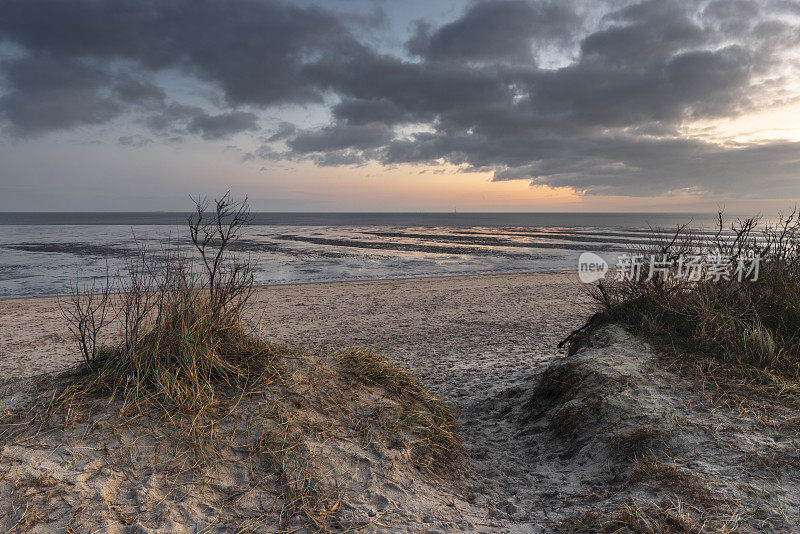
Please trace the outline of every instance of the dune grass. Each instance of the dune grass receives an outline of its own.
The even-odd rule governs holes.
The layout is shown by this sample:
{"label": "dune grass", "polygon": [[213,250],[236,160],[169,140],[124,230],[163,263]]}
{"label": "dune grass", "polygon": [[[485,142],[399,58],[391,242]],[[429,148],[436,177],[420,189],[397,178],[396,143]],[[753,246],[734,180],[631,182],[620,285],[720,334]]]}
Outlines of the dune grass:
{"label": "dune grass", "polygon": [[346,370],[368,385],[377,385],[396,395],[400,399],[401,405],[397,420],[397,424],[417,430],[421,437],[412,446],[415,463],[426,472],[437,475],[450,474],[459,468],[463,454],[463,450],[455,418],[451,408],[441,400],[433,396],[413,377],[395,364],[387,361],[374,353],[362,351],[348,351],[338,355],[339,360]]}
{"label": "dune grass", "polygon": [[[214,203],[213,216],[208,215],[209,201],[197,200],[196,212],[189,225],[193,245],[199,257],[193,258],[184,253],[179,246],[167,243],[157,255],[140,246],[137,254],[128,259],[125,272],[114,279],[107,275],[105,287],[75,288],[69,302],[63,309],[84,361],[72,374],[72,382],[61,395],[63,401],[74,402],[82,397],[106,395],[123,398],[129,406],[159,405],[193,422],[201,423],[205,415],[214,409],[221,388],[246,389],[251,383],[266,381],[274,354],[268,345],[248,335],[243,326],[242,312],[254,291],[253,271],[249,263],[229,255],[230,248],[239,239],[249,213],[246,201],[233,202],[228,194]],[[111,343],[101,344],[104,331],[114,325],[119,328]]]}
{"label": "dune grass", "polygon": [[[719,368],[741,380],[761,384],[780,397],[800,398],[800,390],[800,222],[795,212],[785,216],[781,215],[776,223],[761,225],[759,218],[740,220],[726,228],[720,213],[717,231],[712,238],[695,235],[682,225],[672,235],[656,234],[639,252],[644,261],[640,279],[603,281],[591,292],[600,306],[600,312],[590,321],[592,328],[607,321],[622,323],[666,346],[687,354],[701,354],[719,364]],[[690,255],[706,257],[721,256],[732,258],[760,257],[758,276],[742,276],[716,277],[703,270],[695,281],[675,277],[679,258]],[[651,263],[665,258],[673,264],[669,273],[647,276]],[[571,335],[570,342],[580,344],[585,338],[586,330]]]}
{"label": "dune grass", "polygon": [[734,533],[739,532],[742,519],[736,511],[725,514],[709,514],[677,497],[671,497],[658,502],[642,501],[632,499],[607,513],[589,511],[554,526],[556,532],[583,533],[606,533],[610,534],[623,533],[648,534],[701,534],[707,532]]}
{"label": "dune grass", "polygon": [[[281,350],[248,334],[237,315],[215,314],[207,297],[198,293],[192,301],[181,299],[160,310],[149,329],[128,344],[98,347],[95,356],[70,373],[70,383],[59,396],[62,403],[74,404],[84,398],[112,397],[121,399],[129,411],[146,411],[157,408],[174,419],[182,419],[181,426],[186,436],[198,437],[228,399],[244,393],[254,393],[273,382],[277,371],[274,364],[282,355]],[[199,444],[208,440],[192,440]]]}

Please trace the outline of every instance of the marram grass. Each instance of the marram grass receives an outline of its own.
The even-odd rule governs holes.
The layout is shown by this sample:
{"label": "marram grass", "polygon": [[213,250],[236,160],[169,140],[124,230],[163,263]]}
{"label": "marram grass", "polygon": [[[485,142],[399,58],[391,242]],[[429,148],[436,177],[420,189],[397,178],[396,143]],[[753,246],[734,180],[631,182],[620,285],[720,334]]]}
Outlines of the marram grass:
{"label": "marram grass", "polygon": [[458,468],[463,455],[463,449],[453,411],[446,403],[430,394],[416,379],[396,365],[371,352],[355,350],[341,353],[337,357],[346,370],[364,383],[381,387],[396,395],[402,404],[396,419],[399,425],[408,427],[419,432],[421,438],[412,446],[416,464],[429,473],[444,473]]}
{"label": "marram grass", "polygon": [[65,395],[80,391],[92,395],[119,394],[135,402],[145,399],[158,400],[189,414],[197,414],[214,402],[217,390],[221,387],[243,388],[257,379],[264,379],[270,368],[270,363],[276,355],[275,350],[265,343],[248,336],[241,326],[237,315],[214,313],[207,300],[198,298],[191,302],[173,305],[162,311],[147,333],[127,344],[100,348],[95,359],[85,363],[79,368],[74,384],[66,390]]}
{"label": "marram grass", "polygon": [[678,258],[682,255],[753,254],[761,259],[758,279],[704,279],[689,282],[668,278],[666,282],[660,278],[602,282],[592,293],[601,306],[595,325],[605,321],[622,323],[686,354],[700,354],[716,362],[733,377],[762,385],[780,396],[800,400],[800,222],[794,212],[756,233],[758,218],[746,219],[726,230],[721,221],[717,236],[710,240],[690,234],[681,226],[670,239],[656,237],[642,250],[643,256]]}

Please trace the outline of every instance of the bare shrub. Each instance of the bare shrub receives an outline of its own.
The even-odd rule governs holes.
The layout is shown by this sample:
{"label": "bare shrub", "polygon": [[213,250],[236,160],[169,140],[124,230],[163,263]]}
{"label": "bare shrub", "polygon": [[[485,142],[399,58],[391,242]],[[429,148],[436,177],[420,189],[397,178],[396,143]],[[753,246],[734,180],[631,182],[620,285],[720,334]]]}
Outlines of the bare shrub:
{"label": "bare shrub", "polygon": [[212,311],[216,314],[225,311],[229,313],[239,313],[253,293],[253,270],[249,260],[241,263],[235,256],[229,259],[225,256],[240,237],[242,228],[250,222],[249,207],[246,199],[238,202],[231,200],[229,192],[220,199],[214,201],[214,213],[211,217],[207,216],[209,201],[201,197],[195,200],[196,212],[189,222],[189,226],[192,242],[199,253],[206,272],[204,284],[208,288]]}
{"label": "bare shrub", "polygon": [[99,347],[99,336],[109,322],[113,320],[110,300],[111,287],[107,265],[105,283],[102,287],[98,287],[97,282],[93,280],[92,285],[81,289],[78,283],[73,286],[67,303],[61,305],[61,311],[64,316],[86,366],[90,368],[96,357]]}
{"label": "bare shrub", "polygon": [[[213,203],[213,213],[208,213],[209,201],[201,198],[195,201],[196,210],[189,222],[192,243],[199,253],[202,268],[196,273],[190,257],[175,243],[165,243],[159,253],[152,253],[143,245],[137,243],[137,253],[128,259],[115,287],[120,293],[112,295],[112,278],[107,276],[105,287],[75,288],[65,312],[81,351],[85,365],[84,377],[69,392],[120,392],[135,400],[155,395],[187,412],[198,414],[212,401],[215,381],[231,383],[247,380],[257,368],[262,373],[267,362],[266,348],[246,335],[242,327],[241,313],[245,304],[254,292],[253,269],[249,261],[240,261],[230,252],[248,219],[247,201],[233,202],[228,193]],[[118,319],[119,343],[101,347],[98,340],[112,317]]]}

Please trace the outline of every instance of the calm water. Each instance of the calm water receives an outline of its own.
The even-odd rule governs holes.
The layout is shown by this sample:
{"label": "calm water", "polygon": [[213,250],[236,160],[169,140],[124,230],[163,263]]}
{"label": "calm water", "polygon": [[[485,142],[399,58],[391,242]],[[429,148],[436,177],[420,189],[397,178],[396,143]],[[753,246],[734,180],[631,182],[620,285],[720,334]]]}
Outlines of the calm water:
{"label": "calm water", "polygon": [[[651,228],[668,228],[688,221],[695,228],[712,228],[714,214],[567,214],[448,213],[440,214],[388,213],[256,213],[237,247],[237,254],[249,255],[257,266],[257,282],[265,284],[406,277],[455,274],[575,269],[580,252],[594,251],[611,259],[642,239]],[[155,250],[167,239],[188,245],[188,233],[185,223],[188,213],[0,213],[0,298],[62,294],[75,284],[103,278],[107,262],[112,273],[120,269],[137,241]]]}

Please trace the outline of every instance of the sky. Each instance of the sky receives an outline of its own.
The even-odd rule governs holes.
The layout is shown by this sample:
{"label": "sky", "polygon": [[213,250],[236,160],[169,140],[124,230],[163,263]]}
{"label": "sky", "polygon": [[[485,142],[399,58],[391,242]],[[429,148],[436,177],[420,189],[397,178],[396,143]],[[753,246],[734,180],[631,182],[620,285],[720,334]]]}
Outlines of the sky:
{"label": "sky", "polygon": [[249,196],[253,210],[272,211],[713,211],[720,207],[739,212],[790,208],[800,197],[800,0],[633,1],[328,0],[324,2],[253,0],[3,0],[0,4],[0,211],[151,211],[188,209],[190,194]]}

